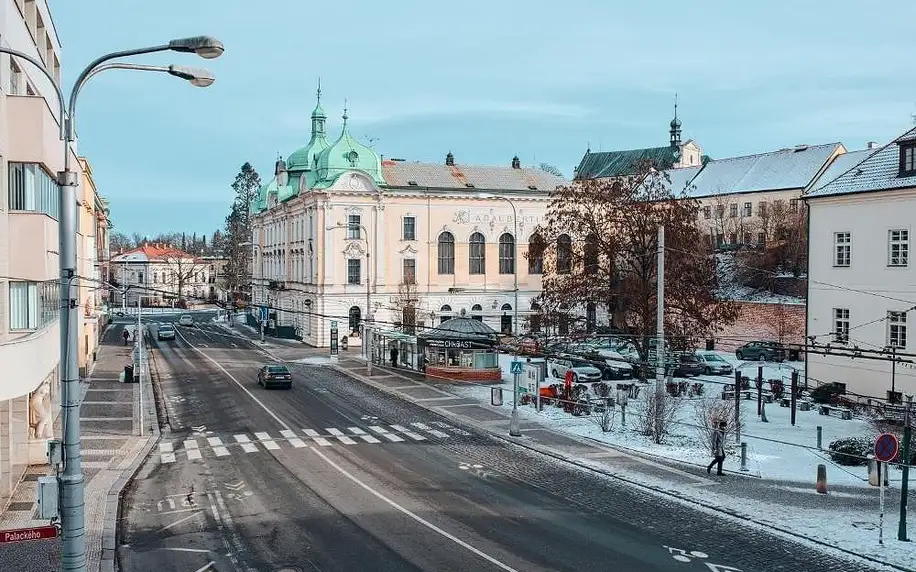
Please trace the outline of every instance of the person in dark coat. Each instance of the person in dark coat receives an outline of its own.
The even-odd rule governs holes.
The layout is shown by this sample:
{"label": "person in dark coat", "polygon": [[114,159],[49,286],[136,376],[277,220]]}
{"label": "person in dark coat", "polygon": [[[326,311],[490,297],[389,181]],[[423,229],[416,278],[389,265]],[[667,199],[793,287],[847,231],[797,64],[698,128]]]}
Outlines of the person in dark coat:
{"label": "person in dark coat", "polygon": [[712,467],[717,464],[717,475],[723,475],[722,467],[725,457],[724,445],[725,441],[725,433],[727,425],[725,421],[720,421],[718,428],[713,432],[712,448],[713,461],[707,466],[707,473],[711,473]]}
{"label": "person in dark coat", "polygon": [[124,343],[125,346],[128,345],[129,337],[130,339],[130,334],[126,328],[122,330],[122,336]]}
{"label": "person in dark coat", "polygon": [[398,351],[397,347],[392,347],[390,351],[390,358],[392,367],[396,368],[398,363]]}

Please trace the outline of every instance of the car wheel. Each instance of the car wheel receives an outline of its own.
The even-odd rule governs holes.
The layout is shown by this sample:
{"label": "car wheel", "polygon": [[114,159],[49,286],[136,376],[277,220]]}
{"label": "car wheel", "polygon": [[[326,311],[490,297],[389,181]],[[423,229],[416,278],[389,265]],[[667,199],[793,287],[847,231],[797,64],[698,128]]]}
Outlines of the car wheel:
{"label": "car wheel", "polygon": [[705,376],[706,375],[710,375],[711,373],[711,368],[709,367],[705,367],[703,372]]}
{"label": "car wheel", "polygon": [[577,374],[575,373],[573,373],[572,380],[573,383],[578,383],[579,379]]}
{"label": "car wheel", "polygon": [[737,352],[736,353],[736,358],[739,360],[743,360],[744,358],[743,353],[739,351]]}
{"label": "car wheel", "polygon": [[758,357],[758,361],[766,361],[766,355],[761,353]]}
{"label": "car wheel", "polygon": [[559,377],[558,373],[556,369],[553,369],[551,373],[552,373],[552,377],[559,379]]}

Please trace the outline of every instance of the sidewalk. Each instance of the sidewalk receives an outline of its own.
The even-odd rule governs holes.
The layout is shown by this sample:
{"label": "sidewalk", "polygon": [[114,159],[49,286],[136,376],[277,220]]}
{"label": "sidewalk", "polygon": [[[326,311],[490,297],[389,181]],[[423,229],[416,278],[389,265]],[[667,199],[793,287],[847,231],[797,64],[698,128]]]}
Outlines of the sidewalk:
{"label": "sidewalk", "polygon": [[[112,572],[119,499],[121,491],[135,472],[158,436],[158,427],[154,412],[150,418],[148,404],[154,409],[152,390],[145,370],[142,384],[125,384],[118,380],[125,364],[130,362],[132,347],[123,346],[119,336],[121,327],[109,327],[103,335],[98,361],[91,375],[82,384],[81,430],[82,464],[85,482],[85,515],[87,558],[87,571]],[[0,545],[0,560],[3,570],[22,572],[56,571],[60,569],[60,540],[53,540]],[[0,515],[1,529],[46,526],[48,521],[36,519],[35,492],[38,477],[52,473],[48,466],[32,466],[14,496],[16,510],[9,510]],[[139,414],[138,399],[141,385],[145,389],[144,408],[148,412],[143,426],[147,436],[139,436]],[[60,435],[59,423],[55,434]]]}

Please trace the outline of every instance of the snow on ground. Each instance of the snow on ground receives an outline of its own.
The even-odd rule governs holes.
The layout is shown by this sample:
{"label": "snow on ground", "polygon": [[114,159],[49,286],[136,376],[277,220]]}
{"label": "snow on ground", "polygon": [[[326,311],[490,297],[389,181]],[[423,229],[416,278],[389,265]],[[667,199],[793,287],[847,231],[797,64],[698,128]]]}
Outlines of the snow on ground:
{"label": "snow on ground", "polygon": [[796,304],[804,303],[804,299],[792,296],[777,294],[765,289],[757,289],[739,284],[737,279],[738,271],[738,263],[733,253],[718,253],[716,257],[716,265],[719,282],[719,287],[716,294],[719,299],[754,302]]}

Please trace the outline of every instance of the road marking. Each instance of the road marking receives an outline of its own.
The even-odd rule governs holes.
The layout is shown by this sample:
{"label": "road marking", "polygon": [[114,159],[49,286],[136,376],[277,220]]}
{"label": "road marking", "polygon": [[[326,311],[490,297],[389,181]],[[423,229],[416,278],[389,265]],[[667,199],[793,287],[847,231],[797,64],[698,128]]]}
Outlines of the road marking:
{"label": "road marking", "polygon": [[432,523],[426,520],[379,492],[356,477],[318,450],[312,447],[314,453],[345,477],[377,498],[419,523],[487,561],[499,568],[508,572],[519,572],[519,571],[487,554],[465,542]]}
{"label": "road marking", "polygon": [[344,434],[343,432],[338,429],[334,428],[326,428],[326,431],[330,434],[334,436],[343,436]]}
{"label": "road marking", "polygon": [[272,439],[268,433],[264,432],[256,432],[255,435],[264,447],[269,450],[277,450],[281,447]]}
{"label": "road marking", "polygon": [[202,458],[202,456],[200,450],[196,449],[189,449],[185,452],[187,453],[187,458],[190,460],[197,460]]}
{"label": "road marking", "polygon": [[[196,572],[205,572],[209,570],[215,570],[214,565],[215,567],[215,562],[212,561],[195,571]],[[201,551],[204,552],[209,552],[207,551]]]}
{"label": "road marking", "polygon": [[268,440],[272,439],[271,438],[268,433],[264,432],[255,432],[254,434],[257,439],[261,441]]}
{"label": "road marking", "polygon": [[432,429],[428,429],[427,432],[437,437],[442,438],[448,438],[449,436],[448,434],[438,430]]}
{"label": "road marking", "polygon": [[306,444],[300,439],[295,437],[288,440],[289,444],[290,444],[295,448],[302,448],[306,446]]}
{"label": "road marking", "polygon": [[241,448],[247,453],[253,453],[258,452],[258,448],[253,443],[247,442],[245,442],[241,444]]}
{"label": "road marking", "polygon": [[243,434],[236,434],[238,435],[234,435],[234,439],[239,443],[249,443],[250,439],[247,435]]}
{"label": "road marking", "polygon": [[155,548],[155,550],[172,551],[184,552],[193,553],[209,553],[211,550],[203,549],[199,549],[176,547],[164,547],[162,548]]}
{"label": "road marking", "polygon": [[400,425],[391,425],[392,428],[406,435],[412,439],[417,441],[421,441],[426,440],[423,436],[417,434]]}
{"label": "road marking", "polygon": [[375,444],[376,443],[380,443],[381,441],[375,437],[371,435],[366,434],[364,435],[359,435],[360,438],[366,442]]}
{"label": "road marking", "polygon": [[304,433],[308,436],[313,438],[321,436],[320,435],[316,430],[312,429],[303,429]]}
{"label": "road marking", "polygon": [[214,454],[218,457],[227,456],[230,454],[228,450],[225,447],[219,446],[213,448],[213,450]]}
{"label": "road marking", "polygon": [[202,511],[199,509],[197,513],[191,514],[180,519],[172,523],[161,528],[160,531],[164,531],[184,522],[196,517],[200,515]]}
{"label": "road marking", "polygon": [[280,431],[280,434],[284,437],[288,439],[296,438],[296,434],[291,430],[287,430],[285,429]]}
{"label": "road marking", "polygon": [[[176,461],[176,457],[174,453],[162,453],[160,457],[162,463],[173,463]],[[85,465],[85,461],[83,464]]]}
{"label": "road marking", "polygon": [[211,437],[207,438],[208,443],[212,446],[219,446],[223,444],[222,440],[218,437]]}
{"label": "road marking", "polygon": [[355,435],[366,435],[366,432],[361,429],[362,428],[356,427],[348,427],[348,430]]}
{"label": "road marking", "polygon": [[404,440],[403,438],[398,435],[391,433],[383,433],[382,436],[392,442],[403,442]]}
{"label": "road marking", "polygon": [[427,425],[422,423],[414,422],[415,423],[411,423],[412,426],[422,430],[427,431],[431,428]]}
{"label": "road marking", "polygon": [[342,434],[338,436],[336,436],[339,441],[344,444],[348,445],[352,445],[356,444],[356,441]]}
{"label": "road marking", "polygon": [[370,426],[369,429],[375,433],[381,435],[387,433],[388,431],[384,428],[380,426]]}
{"label": "road marking", "polygon": [[164,443],[160,443],[159,446],[160,453],[169,453],[173,452],[173,444],[171,443],[166,442]]}
{"label": "road marking", "polygon": [[186,450],[193,449],[198,449],[199,447],[198,443],[196,439],[189,439],[184,441],[184,446]]}
{"label": "road marking", "polygon": [[319,437],[314,437],[313,440],[321,446],[324,447],[331,446],[331,442],[326,439],[327,438]]}

